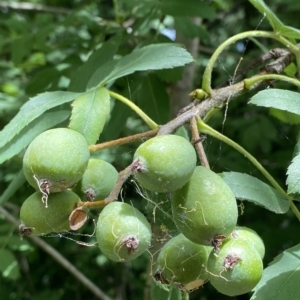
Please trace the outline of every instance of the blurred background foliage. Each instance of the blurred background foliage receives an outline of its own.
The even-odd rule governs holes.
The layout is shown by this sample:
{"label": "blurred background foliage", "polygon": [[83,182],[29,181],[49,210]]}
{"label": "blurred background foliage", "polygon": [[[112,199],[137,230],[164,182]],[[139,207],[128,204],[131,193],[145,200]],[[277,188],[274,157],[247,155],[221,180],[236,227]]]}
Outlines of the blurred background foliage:
{"label": "blurred background foliage", "polygon": [[[76,71],[94,53],[109,41],[117,43],[116,57],[126,55],[136,48],[153,43],[166,43],[200,40],[195,58],[193,82],[187,82],[183,68],[149,72],[139,72],[117,80],[109,88],[133,100],[151,117],[161,125],[172,118],[170,96],[178,81],[196,88],[201,86],[202,74],[209,58],[218,45],[234,34],[253,29],[270,30],[269,24],[248,1],[235,1],[215,0],[209,1],[185,0],[183,6],[181,0],[162,1],[116,0],[89,1],[77,0],[28,0],[26,10],[22,1],[0,1],[0,131],[6,125],[29,98],[45,91],[66,90],[76,90],[76,82],[83,80]],[[0,215],[0,299],[49,299],[98,299],[34,243],[26,238],[21,239],[15,228]],[[278,120],[278,114],[267,109],[246,105],[252,94],[248,93],[230,103],[225,117],[224,110],[217,113],[209,122],[211,126],[220,131],[244,147],[259,160],[284,187],[286,176],[286,169],[291,161],[299,130],[298,119],[292,124]],[[96,247],[87,247],[79,245],[70,239],[93,243],[96,238],[78,235],[58,236],[54,234],[43,239],[56,249],[113,299],[151,299],[151,266],[148,253],[130,263],[115,263],[107,260]],[[284,249],[300,242],[300,237],[296,234],[299,224],[293,214],[277,215],[245,202],[244,213],[239,219],[239,225],[251,227],[261,235],[266,245],[265,266]],[[213,87],[233,78],[241,58],[240,68],[269,50],[279,46],[274,40],[261,39],[240,41],[227,49],[221,56],[213,71]],[[258,171],[241,155],[221,142],[208,137],[204,144],[212,169],[216,172],[229,171],[243,172],[263,179]],[[112,101],[112,111],[99,142],[110,140],[148,130],[147,126],[129,109],[119,102]],[[293,0],[274,0],[266,2],[282,21],[297,28],[300,3]],[[119,171],[129,164],[138,142],[102,151],[97,156],[113,163]],[[141,197],[134,182],[130,181],[124,186],[122,197],[146,213],[153,222],[154,205]],[[2,194],[21,170],[22,153],[0,166],[0,193]],[[34,190],[26,182],[3,206],[18,218],[19,206]],[[156,209],[156,221],[161,220],[165,227],[153,237],[155,244],[162,242],[175,233],[171,224],[172,220]],[[228,299],[218,293],[207,284],[190,295],[190,299]],[[81,232],[92,235],[98,211],[91,211],[90,221]],[[168,197],[163,195],[163,211],[169,212]],[[275,87],[294,89],[286,84],[274,82]],[[249,299],[249,294],[230,299]],[[63,105],[63,109],[71,110],[70,105]]]}

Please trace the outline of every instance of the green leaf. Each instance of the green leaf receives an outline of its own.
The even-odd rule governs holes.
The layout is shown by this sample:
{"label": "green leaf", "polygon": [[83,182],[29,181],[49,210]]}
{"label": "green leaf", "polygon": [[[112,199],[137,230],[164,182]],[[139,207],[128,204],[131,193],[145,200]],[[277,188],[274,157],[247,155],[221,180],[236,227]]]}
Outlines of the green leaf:
{"label": "green leaf", "polygon": [[217,17],[217,15],[213,9],[212,10],[211,5],[208,4],[203,1],[193,0],[173,0],[171,1],[160,1],[158,5],[161,10],[164,14],[166,14],[174,16],[191,16],[200,17],[206,19],[212,19]]}
{"label": "green leaf", "polygon": [[0,204],[1,204],[9,200],[15,193],[26,181],[25,177],[23,173],[23,170],[21,169],[18,174],[14,178],[6,189],[2,194],[0,198]]}
{"label": "green leaf", "polygon": [[185,126],[181,126],[173,133],[176,135],[182,136],[183,137],[189,141],[190,141],[190,137],[188,132]]}
{"label": "green leaf", "polygon": [[81,94],[77,93],[58,91],[53,92],[46,92],[42,94],[36,96],[32,98],[22,106],[20,110],[16,116],[6,126],[0,133],[0,148],[14,138],[25,126],[45,112],[45,111],[62,104],[69,102],[73,100]]}
{"label": "green leaf", "polygon": [[288,38],[293,39],[300,39],[300,30],[289,26],[283,26],[280,30],[280,34]]}
{"label": "green leaf", "polygon": [[274,31],[281,31],[281,29],[284,25],[278,18],[270,9],[265,3],[264,1],[260,0],[249,0],[249,1],[258,11],[264,15],[265,15],[268,20]]}
{"label": "green leaf", "polygon": [[300,193],[300,176],[299,172],[300,168],[300,153],[293,158],[292,162],[289,166],[287,171],[287,175],[288,175],[286,183],[288,186],[288,194],[291,194]]}
{"label": "green leaf", "polygon": [[299,296],[300,266],[300,244],[286,250],[275,258],[268,267],[264,269],[262,278],[258,284],[254,289],[254,293],[251,298],[251,300],[264,300],[268,299],[277,300],[281,300],[285,299],[292,300],[298,300]]}
{"label": "green leaf", "polygon": [[5,249],[0,249],[0,273],[1,271],[3,277],[8,278],[13,280],[17,280],[20,276],[20,272],[18,263],[12,252]]}
{"label": "green leaf", "polygon": [[288,111],[279,110],[274,108],[270,108],[270,115],[274,116],[275,117],[281,121],[292,125],[299,124],[300,122],[300,115],[288,112]]}
{"label": "green leaf", "polygon": [[300,115],[300,93],[295,92],[287,90],[275,89],[268,89],[259,92],[253,96],[249,103],[259,106],[268,107],[272,107],[278,109],[287,111],[296,114]]}
{"label": "green leaf", "polygon": [[228,184],[232,190],[236,198],[242,201],[246,200],[252,202],[265,208],[273,212],[280,214],[286,213],[289,208],[289,203],[287,198],[285,197],[272,187],[263,182],[256,178],[249,175],[236,172],[224,172],[219,175],[224,179],[224,181]]}
{"label": "green leaf", "polygon": [[102,131],[105,124],[107,118],[110,112],[110,96],[108,91],[105,87],[101,87],[92,90],[82,95],[75,100],[72,104],[73,109],[71,118],[69,128],[74,130],[82,134],[86,139],[89,145],[94,144],[98,139]]}
{"label": "green leaf", "polygon": [[298,69],[296,64],[294,63],[290,63],[284,70],[284,72],[288,77],[297,78],[296,76]]}
{"label": "green leaf", "polygon": [[148,116],[154,120],[159,124],[163,124],[167,122],[169,118],[169,97],[165,89],[164,85],[158,78],[155,74],[149,74],[144,77],[140,88],[135,96],[136,103]]}
{"label": "green leaf", "polygon": [[53,127],[58,124],[64,121],[69,117],[70,113],[69,111],[60,111],[56,112],[52,112],[46,113],[36,119],[27,126],[21,130],[21,132],[5,145],[2,148],[0,154],[0,164],[16,155],[22,151],[26,147],[27,147],[34,138],[41,133],[46,130]]}
{"label": "green leaf", "polygon": [[157,281],[152,281],[151,284],[151,299],[160,300],[182,300],[182,296],[180,291],[178,288],[174,287],[171,286],[171,287],[164,285]]}
{"label": "green leaf", "polygon": [[116,61],[109,61],[97,70],[90,79],[88,83],[88,88],[92,88],[99,85],[103,85],[109,82],[138,71],[165,69],[167,69],[185,65],[193,61],[192,56],[182,47],[176,44],[152,44],[136,50]]}
{"label": "green leaf", "polygon": [[69,88],[70,91],[78,92],[82,92],[86,91],[88,81],[94,72],[100,67],[113,58],[117,51],[120,43],[122,39],[118,36],[104,43],[100,49],[96,50],[82,66],[78,68],[72,77],[71,82]]}

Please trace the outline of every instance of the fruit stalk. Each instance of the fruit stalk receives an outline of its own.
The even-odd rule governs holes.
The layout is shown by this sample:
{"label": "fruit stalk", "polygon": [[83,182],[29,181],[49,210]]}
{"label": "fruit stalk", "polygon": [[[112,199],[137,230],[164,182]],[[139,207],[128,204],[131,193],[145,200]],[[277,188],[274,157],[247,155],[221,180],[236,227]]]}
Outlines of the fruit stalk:
{"label": "fruit stalk", "polygon": [[193,117],[190,122],[190,125],[193,138],[193,144],[194,144],[199,158],[202,166],[203,166],[210,169],[209,163],[205,152],[203,146],[202,142],[197,126],[197,122],[195,117]]}
{"label": "fruit stalk", "polygon": [[137,161],[132,162],[130,165],[120,172],[119,171],[118,180],[116,184],[108,197],[103,200],[101,200],[90,202],[79,202],[77,206],[82,208],[82,206],[87,208],[94,207],[101,207],[106,205],[117,200],[118,196],[125,181],[134,173]]}
{"label": "fruit stalk", "polygon": [[128,106],[138,114],[145,122],[149,127],[149,128],[154,129],[158,128],[159,126],[137,106],[131,101],[125,97],[121,95],[111,91],[109,91],[110,96],[122,102]]}
{"label": "fruit stalk", "polygon": [[272,80],[278,80],[285,81],[289,83],[293,84],[298,87],[300,87],[300,81],[297,79],[282,75],[276,74],[263,74],[265,75],[260,75],[254,76],[248,79],[244,79],[245,87],[247,89],[248,89],[253,85],[254,85],[259,82],[263,81]]}
{"label": "fruit stalk", "polygon": [[159,129],[157,128],[146,132],[145,132],[133,135],[127,137],[121,138],[98,144],[92,145],[89,146],[89,148],[90,152],[94,152],[109,148],[116,146],[118,146],[133,142],[142,140],[153,137],[157,134]]}

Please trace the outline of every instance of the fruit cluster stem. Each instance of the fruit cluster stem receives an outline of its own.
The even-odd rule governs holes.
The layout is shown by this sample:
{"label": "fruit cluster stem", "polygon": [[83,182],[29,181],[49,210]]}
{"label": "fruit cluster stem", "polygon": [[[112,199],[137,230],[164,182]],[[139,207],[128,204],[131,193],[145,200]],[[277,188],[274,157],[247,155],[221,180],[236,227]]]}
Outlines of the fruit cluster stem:
{"label": "fruit cluster stem", "polygon": [[153,137],[157,134],[159,129],[158,128],[145,132],[126,137],[98,144],[92,145],[89,146],[89,148],[90,152],[94,152],[103,150],[104,149],[122,145],[129,143],[146,139]]}
{"label": "fruit cluster stem", "polygon": [[149,128],[154,129],[158,128],[160,126],[156,123],[147,115],[136,105],[130,100],[127,98],[117,93],[110,91],[108,91],[111,97],[112,97],[122,102],[129,107],[139,115],[149,127]]}
{"label": "fruit cluster stem", "polygon": [[112,202],[117,200],[122,187],[125,182],[135,171],[139,162],[140,161],[134,160],[130,165],[120,172],[119,173],[117,182],[114,187],[109,196],[103,200],[98,200],[91,202],[80,202],[76,205],[79,207],[91,208],[100,207],[104,206]]}
{"label": "fruit cluster stem", "polygon": [[195,117],[194,116],[191,120],[190,125],[193,138],[193,144],[194,144],[199,158],[202,166],[206,167],[206,168],[210,169],[209,163],[202,143],[202,139],[199,134],[199,132],[197,126],[197,122]]}

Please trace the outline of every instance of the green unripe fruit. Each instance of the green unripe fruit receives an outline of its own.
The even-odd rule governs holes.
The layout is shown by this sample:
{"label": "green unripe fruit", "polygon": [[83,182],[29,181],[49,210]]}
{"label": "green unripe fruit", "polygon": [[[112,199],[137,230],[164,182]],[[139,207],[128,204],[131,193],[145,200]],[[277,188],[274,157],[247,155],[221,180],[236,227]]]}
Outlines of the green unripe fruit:
{"label": "green unripe fruit", "polygon": [[235,197],[232,191],[222,178],[212,171],[199,165],[190,179],[182,188],[174,192],[172,201],[171,201],[174,220],[178,228],[186,237],[195,243],[206,245],[215,245],[215,240],[220,237],[225,237],[230,235],[236,225],[238,213]]}
{"label": "green unripe fruit", "polygon": [[232,238],[244,240],[247,242],[257,250],[261,257],[261,259],[263,259],[265,254],[265,248],[264,243],[260,236],[253,230],[249,228],[239,226],[235,228],[231,235]]}
{"label": "green unripe fruit", "polygon": [[40,192],[36,192],[29,197],[25,200],[21,207],[20,214],[20,218],[23,224],[31,230],[33,234],[38,235],[42,235],[47,234],[53,232],[62,232],[70,230],[69,223],[69,217],[71,213],[76,207],[77,204],[80,199],[78,195],[71,191],[67,190],[59,193],[50,194],[48,198],[48,205],[47,209],[42,201],[42,195]]}
{"label": "green unripe fruit", "polygon": [[261,279],[263,268],[263,264],[259,253],[252,248],[246,241],[235,239],[229,239],[223,243],[217,256],[215,254],[213,250],[210,254],[207,263],[207,268],[209,275],[209,279],[212,285],[221,293],[230,296],[240,295],[251,291]]}
{"label": "green unripe fruit", "polygon": [[96,231],[96,236],[99,247],[105,256],[114,261],[120,262],[133,260],[142,254],[149,248],[151,240],[151,226],[143,214],[138,210],[129,204],[121,202],[113,202],[104,207],[99,216]]}
{"label": "green unripe fruit", "polygon": [[42,191],[48,194],[54,192],[58,192],[74,186],[81,178],[87,166],[90,155],[87,142],[81,134],[73,130],[65,128],[49,129],[42,133],[35,138],[28,147],[23,158],[23,171],[26,178],[30,185],[37,189]]}
{"label": "green unripe fruit", "polygon": [[118,179],[118,173],[116,169],[112,165],[105,161],[98,159],[90,159],[87,168],[84,173],[83,176],[74,189],[74,191],[79,192],[79,193],[83,200],[91,201],[97,199],[104,199],[109,196],[109,195],[116,183]]}
{"label": "green unripe fruit", "polygon": [[163,283],[169,284],[173,283],[184,289],[188,284],[197,280],[202,279],[202,284],[207,278],[207,273],[205,268],[211,247],[209,247],[193,243],[181,234],[179,234],[168,241],[162,248],[157,259],[157,270],[154,276],[155,279],[159,280]]}
{"label": "green unripe fruit", "polygon": [[180,136],[174,135],[164,135],[160,136],[157,136],[145,142],[139,146],[134,155],[134,160],[139,163],[136,169],[136,177],[141,186],[155,192],[171,192],[183,186],[190,178],[196,166],[196,153],[194,148],[188,140]]}

